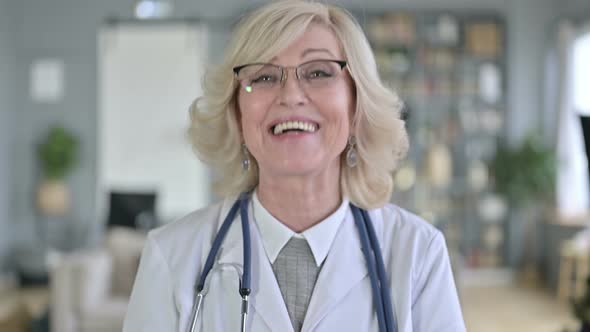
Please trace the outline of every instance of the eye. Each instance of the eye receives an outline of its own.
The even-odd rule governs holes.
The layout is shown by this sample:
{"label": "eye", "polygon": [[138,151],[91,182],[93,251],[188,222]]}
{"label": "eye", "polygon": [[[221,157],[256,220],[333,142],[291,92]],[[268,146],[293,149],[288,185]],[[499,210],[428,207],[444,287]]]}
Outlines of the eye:
{"label": "eye", "polygon": [[251,83],[255,84],[260,83],[274,83],[278,81],[278,79],[275,75],[263,74],[251,80]]}
{"label": "eye", "polygon": [[273,76],[269,75],[263,75],[258,77],[254,79],[253,78],[253,82],[266,82],[273,81],[275,80]]}
{"label": "eye", "polygon": [[306,75],[307,78],[309,79],[328,78],[334,76],[330,73],[322,70],[314,70]]}

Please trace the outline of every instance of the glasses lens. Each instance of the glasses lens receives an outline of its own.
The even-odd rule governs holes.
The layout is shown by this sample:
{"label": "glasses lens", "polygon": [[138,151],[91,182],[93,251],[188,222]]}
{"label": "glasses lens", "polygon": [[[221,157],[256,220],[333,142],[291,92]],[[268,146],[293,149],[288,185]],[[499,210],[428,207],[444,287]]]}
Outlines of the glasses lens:
{"label": "glasses lens", "polygon": [[279,67],[267,64],[253,64],[242,68],[239,72],[237,77],[243,87],[249,92],[271,89],[279,85],[281,78],[281,70]]}
{"label": "glasses lens", "polygon": [[307,83],[313,86],[323,86],[333,81],[337,77],[341,70],[340,64],[332,61],[318,60],[319,61],[314,61],[304,64],[299,67],[299,77]]}

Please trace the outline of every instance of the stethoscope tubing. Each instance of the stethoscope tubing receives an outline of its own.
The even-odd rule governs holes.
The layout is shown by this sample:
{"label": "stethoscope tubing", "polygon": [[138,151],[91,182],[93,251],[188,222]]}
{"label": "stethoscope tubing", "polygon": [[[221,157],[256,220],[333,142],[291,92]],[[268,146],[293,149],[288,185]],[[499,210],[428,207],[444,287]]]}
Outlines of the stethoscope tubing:
{"label": "stethoscope tubing", "polygon": [[195,286],[195,295],[193,309],[191,313],[189,331],[194,332],[196,331],[196,325],[198,317],[202,304],[204,296],[202,292],[208,275],[213,266],[215,259],[223,241],[241,205],[241,199],[239,199],[233,205],[220,228],[215,238],[210,251],[203,268],[203,271]]}
{"label": "stethoscope tubing", "polygon": [[[219,230],[215,238],[198,282],[195,286],[195,303],[191,313],[189,331],[195,332],[197,319],[202,305],[204,295],[203,290],[206,279],[213,266],[215,258],[229,229],[239,210],[241,219],[243,243],[243,271],[240,281],[239,292],[242,298],[241,315],[241,331],[245,332],[248,312],[251,280],[251,239],[248,219],[248,211],[249,193],[243,193],[230,210]],[[363,253],[367,262],[373,297],[380,331],[389,332],[397,331],[395,321],[390,289],[382,255],[376,233],[367,211],[350,204],[353,215],[359,234]]]}
{"label": "stethoscope tubing", "polygon": [[378,241],[375,230],[367,211],[366,210],[356,208],[360,211],[367,229],[371,248],[375,256],[376,266],[378,278],[380,282],[381,298],[383,302],[383,306],[385,317],[385,321],[388,329],[385,331],[396,331],[397,329],[395,322],[391,293],[389,285],[390,285],[387,273],[385,269],[384,261],[381,248]]}

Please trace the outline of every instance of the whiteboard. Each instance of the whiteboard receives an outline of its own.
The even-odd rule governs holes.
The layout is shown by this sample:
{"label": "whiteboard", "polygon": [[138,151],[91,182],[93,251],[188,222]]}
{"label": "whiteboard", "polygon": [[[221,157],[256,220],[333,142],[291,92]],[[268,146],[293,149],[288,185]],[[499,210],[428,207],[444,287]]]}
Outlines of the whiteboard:
{"label": "whiteboard", "polygon": [[163,222],[167,222],[208,204],[211,198],[210,174],[206,166],[200,162],[192,152],[186,134],[189,123],[188,107],[195,98],[201,95],[201,78],[205,67],[208,41],[206,29],[201,25],[172,23],[151,25],[142,24],[110,25],[102,28],[99,34],[99,73],[98,158],[98,195],[99,219],[107,214],[107,199],[110,191],[128,191],[132,192],[155,191],[157,195],[156,214]]}

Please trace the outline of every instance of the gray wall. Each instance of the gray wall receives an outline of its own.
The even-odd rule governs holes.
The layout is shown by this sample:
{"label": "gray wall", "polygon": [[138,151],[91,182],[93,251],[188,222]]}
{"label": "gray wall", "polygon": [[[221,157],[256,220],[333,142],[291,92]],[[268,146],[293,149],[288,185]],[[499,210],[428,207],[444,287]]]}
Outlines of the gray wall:
{"label": "gray wall", "polygon": [[[68,180],[74,200],[74,209],[70,219],[78,234],[83,234],[88,227],[94,230],[96,157],[97,67],[96,31],[107,16],[131,17],[134,0],[81,1],[77,0],[0,0],[0,68],[17,68],[12,74],[0,76],[0,125],[10,131],[0,130],[0,138],[12,139],[16,144],[12,150],[5,144],[0,146],[0,191],[0,234],[16,239],[18,246],[32,245],[35,240],[34,234],[35,224],[39,221],[32,204],[38,177],[34,149],[50,124],[62,123],[79,135],[82,147],[80,165]],[[513,140],[519,140],[529,128],[538,128],[543,125],[539,123],[542,99],[543,61],[548,42],[546,37],[557,17],[573,14],[588,13],[590,4],[587,0],[569,0],[567,9],[559,0],[400,0],[393,2],[389,0],[339,0],[338,3],[358,12],[375,12],[381,9],[443,9],[469,11],[494,10],[506,17],[508,29],[508,79],[509,101],[508,136]],[[29,67],[33,60],[44,57],[56,57],[65,60],[66,95],[62,103],[52,105],[42,105],[31,102],[27,95]],[[237,1],[175,0],[178,17],[193,16],[211,18],[226,18],[239,16],[244,10],[265,1]],[[228,36],[228,24],[214,27],[212,38],[212,59],[219,55]],[[0,257],[7,244],[0,235]],[[7,191],[3,183],[12,179],[11,191]],[[17,82],[6,89],[8,80]],[[13,169],[6,169],[11,165],[4,160],[12,160]],[[5,46],[15,44],[16,48],[12,54],[13,48]],[[6,208],[9,200],[12,209]],[[16,109],[12,113],[5,109]]]}
{"label": "gray wall", "polygon": [[15,36],[16,32],[13,7],[11,7],[11,1],[7,0],[0,0],[0,270],[6,265],[9,257],[9,249],[12,245],[10,229],[12,231],[14,222],[10,208],[11,204],[11,194],[12,182],[11,178],[13,169],[12,150],[13,144],[15,117],[16,112],[14,95],[16,90],[14,85],[15,75],[16,74],[15,67],[16,60],[15,55]]}
{"label": "gray wall", "polygon": [[552,28],[551,24],[553,19],[552,8],[553,0],[520,0],[512,2],[510,9],[507,13],[508,35],[508,94],[510,116],[507,122],[508,137],[510,141],[519,141],[532,129],[539,128],[542,124],[537,122],[539,118],[539,113],[542,108],[543,78],[543,71],[546,51],[551,40],[547,38]]}
{"label": "gray wall", "polygon": [[[74,201],[72,214],[69,221],[77,234],[83,234],[87,228],[94,229],[95,201],[96,148],[97,78],[97,57],[96,38],[98,29],[106,17],[113,16],[128,18],[132,16],[133,0],[76,1],[72,0],[23,0],[15,2],[18,26],[16,30],[17,47],[16,96],[17,115],[9,125],[18,129],[13,136],[17,144],[12,154],[16,164],[11,175],[15,180],[12,187],[14,206],[11,217],[15,221],[11,231],[19,246],[26,247],[36,243],[36,225],[46,223],[37,216],[32,202],[39,176],[35,158],[34,149],[51,124],[62,123],[80,136],[82,151],[80,165],[68,179]],[[29,68],[34,60],[43,57],[56,57],[65,60],[66,95],[61,103],[50,105],[33,103],[27,96]],[[232,18],[241,15],[245,8],[250,8],[265,1],[232,1],[176,0],[176,12],[179,17]],[[492,9],[502,11],[505,5],[505,1],[495,2],[490,5],[486,1],[446,0],[445,4],[452,8]],[[211,37],[213,59],[222,52],[223,45],[228,36],[229,23],[224,26],[216,24]],[[390,8],[389,1],[367,1],[359,6],[353,1],[341,1],[340,3],[354,9],[365,9],[373,12],[381,8]],[[427,0],[399,1],[403,8],[419,7],[428,8],[431,1]]]}

